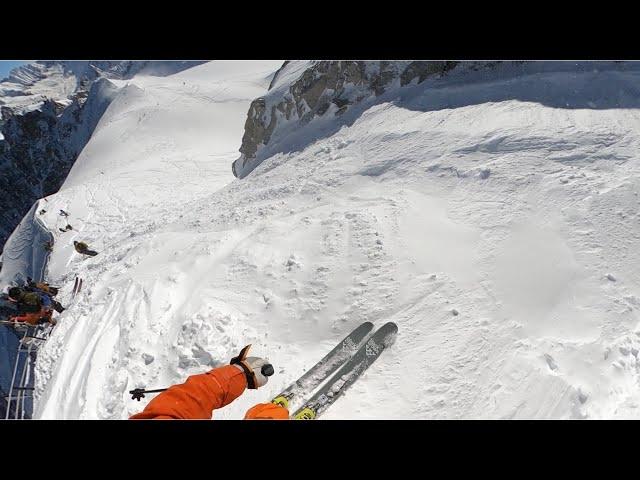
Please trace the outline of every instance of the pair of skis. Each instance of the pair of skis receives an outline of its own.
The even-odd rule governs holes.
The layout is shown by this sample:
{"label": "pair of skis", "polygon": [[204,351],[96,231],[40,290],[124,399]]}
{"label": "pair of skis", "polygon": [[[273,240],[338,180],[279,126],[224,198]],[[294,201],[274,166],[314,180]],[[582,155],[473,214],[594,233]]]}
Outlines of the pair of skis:
{"label": "pair of skis", "polygon": [[288,409],[292,401],[302,399],[304,395],[316,388],[338,370],[326,383],[290,417],[299,420],[309,420],[316,419],[350,387],[380,355],[385,348],[393,344],[398,328],[394,322],[388,322],[369,336],[374,326],[371,322],[365,322],[352,331],[332,350],[296,381],[271,401]]}
{"label": "pair of skis", "polygon": [[80,291],[82,287],[82,282],[83,282],[82,278],[80,278],[76,276],[75,278],[74,285],[72,293],[72,299],[76,297],[76,296]]}

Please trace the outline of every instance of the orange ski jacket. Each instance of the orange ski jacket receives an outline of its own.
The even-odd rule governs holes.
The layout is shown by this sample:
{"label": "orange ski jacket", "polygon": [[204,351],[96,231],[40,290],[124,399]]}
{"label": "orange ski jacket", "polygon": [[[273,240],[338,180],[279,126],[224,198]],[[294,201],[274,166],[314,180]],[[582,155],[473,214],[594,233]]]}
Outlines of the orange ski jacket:
{"label": "orange ski jacket", "polygon": [[[130,417],[132,419],[211,419],[213,411],[229,404],[243,393],[247,386],[247,381],[244,372],[232,365],[216,368],[204,374],[189,376],[185,383],[174,385],[151,400],[143,411]],[[289,413],[286,408],[272,403],[262,403],[251,408],[245,415],[245,419],[263,419],[280,420],[289,418]]]}
{"label": "orange ski jacket", "polygon": [[40,323],[41,319],[46,318],[52,324],[51,315],[51,311],[41,309],[40,311],[32,313],[26,313],[8,318],[13,322],[20,323],[26,323],[34,326]]}

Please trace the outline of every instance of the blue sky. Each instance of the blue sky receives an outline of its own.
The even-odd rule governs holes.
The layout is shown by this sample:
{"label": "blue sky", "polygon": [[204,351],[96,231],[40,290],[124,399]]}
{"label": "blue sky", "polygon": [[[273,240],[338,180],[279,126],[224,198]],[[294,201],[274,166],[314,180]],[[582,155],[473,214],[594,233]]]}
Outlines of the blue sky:
{"label": "blue sky", "polygon": [[28,63],[31,61],[22,61],[4,60],[0,60],[0,80],[8,76],[10,70],[26,63]]}

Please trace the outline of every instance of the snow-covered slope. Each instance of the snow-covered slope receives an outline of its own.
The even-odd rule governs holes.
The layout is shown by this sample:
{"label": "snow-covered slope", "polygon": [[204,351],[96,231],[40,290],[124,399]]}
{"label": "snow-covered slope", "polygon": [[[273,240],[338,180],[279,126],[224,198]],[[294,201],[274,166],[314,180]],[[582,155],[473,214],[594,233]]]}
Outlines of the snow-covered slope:
{"label": "snow-covered slope", "polygon": [[[266,95],[253,101],[250,106],[240,149],[241,155],[233,164],[234,175],[240,178],[245,177],[263,160],[279,152],[300,149],[300,142],[329,135],[327,128],[339,128],[346,118],[353,117],[353,110],[346,114],[353,105],[361,107],[370,103],[370,99],[377,97],[390,88],[407,85],[413,81],[422,82],[427,78],[445,74],[456,67],[461,62],[422,61],[287,61],[277,72]],[[464,68],[473,67],[477,62],[464,63]],[[484,62],[481,67],[487,71],[490,65]],[[307,135],[301,134],[305,130]]]}
{"label": "snow-covered slope", "polygon": [[202,63],[198,61],[164,61],[160,62],[108,61],[48,61],[26,64],[13,70],[8,78],[0,82],[0,250],[9,235],[36,200],[57,191],[64,181],[77,156],[84,147],[114,94],[116,88],[110,80],[115,82],[138,75],[155,76],[164,76],[178,72]]}
{"label": "snow-covered slope", "polygon": [[[110,393],[107,401],[99,394],[79,389],[91,364],[105,373],[111,361],[110,343],[114,338],[113,321],[125,320],[123,316],[109,317],[92,310],[103,294],[110,298],[108,291],[101,291],[100,281],[112,292],[120,282],[100,278],[109,268],[132,266],[125,257],[142,255],[131,250],[143,247],[156,230],[180,218],[197,198],[206,197],[232,180],[231,162],[235,158],[249,103],[264,92],[282,61],[231,62],[222,61],[208,63],[162,79],[142,75],[117,84],[121,89],[101,119],[89,143],[78,159],[59,193],[48,198],[49,209],[42,218],[57,234],[56,246],[49,267],[50,280],[66,286],[66,302],[75,274],[84,278],[83,295],[78,303],[61,317],[63,323],[40,356],[41,382],[45,383],[50,375],[55,374],[55,380],[46,386],[51,403],[41,402],[42,415],[66,418],[87,417],[123,417],[124,398]],[[101,253],[95,259],[81,262],[73,248],[73,239],[84,240]],[[165,309],[168,292],[158,287],[159,298],[153,300],[153,308]],[[143,274],[155,285],[159,273],[152,264]],[[68,404],[58,396],[66,396],[70,391],[79,396]],[[57,227],[64,227],[67,221],[74,227],[72,232],[60,233]],[[77,345],[65,335],[79,335],[86,337]],[[71,213],[68,220],[56,215],[61,208]],[[152,338],[148,332],[141,332],[136,341]],[[108,259],[107,263],[95,271],[95,262]],[[118,245],[126,250],[108,253],[109,248]],[[98,315],[102,320],[84,325],[85,321]],[[86,411],[80,405],[85,397],[91,404]],[[69,371],[69,362],[75,365],[76,375]],[[125,283],[123,293],[128,289],[129,279],[121,278]],[[146,374],[142,372],[134,374],[143,381]],[[151,294],[142,294],[134,303]],[[141,322],[145,315],[134,314]],[[219,213],[215,206],[209,215]],[[122,340],[130,335],[122,331]],[[114,374],[121,375],[120,366]],[[134,362],[142,358],[137,353]],[[63,379],[68,372],[73,377]],[[110,274],[120,275],[114,269]],[[155,352],[153,345],[148,351]]]}
{"label": "snow-covered slope", "polygon": [[[483,75],[466,72],[391,89],[353,111],[351,118],[312,136],[307,128],[296,148],[275,151],[242,180],[232,180],[229,166],[243,134],[241,126],[251,99],[262,96],[280,62],[213,63],[159,80],[133,79],[109,107],[61,191],[48,199],[51,207],[44,220],[52,227],[62,225],[56,209],[69,210],[74,231],[59,236],[50,267],[51,281],[63,285],[63,303],[67,302],[75,274],[85,279],[85,287],[39,355],[36,416],[43,418],[125,418],[145,405],[131,400],[126,391],[136,387],[161,388],[229,360],[244,344],[271,360],[277,369],[266,388],[248,392],[214,417],[241,418],[249,405],[267,400],[302,373],[360,321],[397,321],[400,330],[395,344],[323,418],[637,418],[640,398],[638,379],[640,226],[638,222],[640,77],[636,64],[591,67],[549,63],[530,73],[500,66]],[[85,240],[101,254],[85,261],[72,252],[72,239]]]}

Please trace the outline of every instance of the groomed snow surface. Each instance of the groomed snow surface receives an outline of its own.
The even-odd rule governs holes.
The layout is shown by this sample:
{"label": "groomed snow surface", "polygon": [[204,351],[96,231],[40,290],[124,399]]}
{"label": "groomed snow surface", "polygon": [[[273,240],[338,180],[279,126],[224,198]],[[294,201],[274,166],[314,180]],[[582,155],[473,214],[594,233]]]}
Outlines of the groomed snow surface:
{"label": "groomed snow surface", "polygon": [[[263,95],[281,61],[263,62],[212,62],[165,78],[137,77],[120,85],[121,91],[107,110],[60,192],[50,197],[44,220],[57,236],[49,270],[50,282],[62,286],[61,303],[70,305],[37,359],[36,418],[123,419],[141,410],[152,395],[138,403],[126,393],[135,387],[162,388],[229,361],[245,344],[253,343],[252,354],[269,357],[277,371],[264,388],[246,394],[213,416],[217,419],[239,419],[256,402],[268,401],[315,362],[361,321],[394,321],[400,326],[396,342],[325,415],[324,419],[587,418],[636,418],[640,415],[638,373],[640,286],[639,162],[640,112],[624,106],[599,108],[597,101],[640,86],[637,72],[546,73],[470,84],[444,79],[398,90],[382,97],[348,125],[293,152],[273,155],[242,181],[231,176],[250,100]],[[85,241],[101,254],[85,260],[73,251],[72,240]],[[73,303],[70,296],[75,275],[84,279],[83,290]],[[70,213],[71,232],[59,233],[66,221],[56,213],[61,208]],[[567,109],[568,97],[584,100],[584,105]]]}

